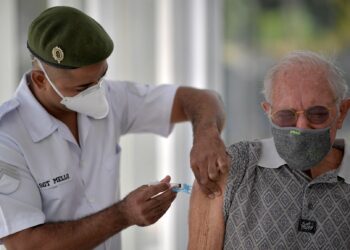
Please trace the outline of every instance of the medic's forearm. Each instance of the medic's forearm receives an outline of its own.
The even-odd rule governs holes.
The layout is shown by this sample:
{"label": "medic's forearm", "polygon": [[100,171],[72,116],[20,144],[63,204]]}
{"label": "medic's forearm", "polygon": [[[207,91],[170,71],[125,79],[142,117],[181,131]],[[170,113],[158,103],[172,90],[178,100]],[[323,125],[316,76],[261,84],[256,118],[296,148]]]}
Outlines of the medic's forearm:
{"label": "medic's forearm", "polygon": [[215,91],[207,90],[202,90],[186,87],[180,87],[177,91],[175,98],[173,111],[172,116],[172,123],[184,120],[191,120],[195,137],[197,133],[203,131],[212,131],[220,134],[224,126],[225,120],[224,106],[222,101],[219,95]]}
{"label": "medic's forearm", "polygon": [[9,250],[14,250],[19,249],[23,250],[28,249],[43,249],[47,250],[70,249],[91,249],[97,246],[115,234],[131,225],[129,225],[120,208],[122,203],[120,202],[97,213],[75,221],[60,222],[54,223],[48,223],[24,230],[4,238],[5,247]]}

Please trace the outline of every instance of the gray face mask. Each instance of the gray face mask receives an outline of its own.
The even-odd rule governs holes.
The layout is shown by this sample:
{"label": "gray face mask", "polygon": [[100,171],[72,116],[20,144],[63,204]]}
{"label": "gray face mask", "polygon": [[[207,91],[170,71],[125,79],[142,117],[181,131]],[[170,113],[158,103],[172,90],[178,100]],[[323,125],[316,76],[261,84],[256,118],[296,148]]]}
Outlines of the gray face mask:
{"label": "gray face mask", "polygon": [[323,158],[327,155],[331,148],[330,133],[330,127],[322,129],[302,129],[291,127],[280,127],[272,123],[272,133],[274,141],[277,151],[281,158],[285,160],[289,167],[303,171],[307,170],[311,168],[323,160]]}

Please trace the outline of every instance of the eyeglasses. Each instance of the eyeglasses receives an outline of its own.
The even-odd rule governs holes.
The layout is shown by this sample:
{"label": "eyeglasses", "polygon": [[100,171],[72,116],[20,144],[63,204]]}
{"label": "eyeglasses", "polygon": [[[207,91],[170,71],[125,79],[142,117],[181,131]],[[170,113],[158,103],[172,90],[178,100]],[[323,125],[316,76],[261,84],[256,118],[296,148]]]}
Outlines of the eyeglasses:
{"label": "eyeglasses", "polygon": [[298,110],[290,109],[280,110],[275,112],[270,115],[271,118],[273,123],[281,127],[294,127],[296,124],[298,117],[300,114],[304,114],[309,123],[315,125],[319,125],[324,123],[328,120],[330,116],[330,112],[331,108],[324,106],[313,106],[305,110]]}

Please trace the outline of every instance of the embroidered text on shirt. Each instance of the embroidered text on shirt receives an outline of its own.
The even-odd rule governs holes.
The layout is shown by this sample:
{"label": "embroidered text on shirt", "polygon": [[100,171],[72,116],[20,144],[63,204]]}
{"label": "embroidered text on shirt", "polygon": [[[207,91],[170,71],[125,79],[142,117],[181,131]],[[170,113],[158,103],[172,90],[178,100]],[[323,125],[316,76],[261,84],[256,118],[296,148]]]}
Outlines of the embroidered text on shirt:
{"label": "embroidered text on shirt", "polygon": [[53,185],[55,185],[59,183],[67,180],[71,178],[70,177],[68,173],[67,172],[66,174],[59,176],[43,182],[39,183],[39,187],[42,188],[47,188]]}

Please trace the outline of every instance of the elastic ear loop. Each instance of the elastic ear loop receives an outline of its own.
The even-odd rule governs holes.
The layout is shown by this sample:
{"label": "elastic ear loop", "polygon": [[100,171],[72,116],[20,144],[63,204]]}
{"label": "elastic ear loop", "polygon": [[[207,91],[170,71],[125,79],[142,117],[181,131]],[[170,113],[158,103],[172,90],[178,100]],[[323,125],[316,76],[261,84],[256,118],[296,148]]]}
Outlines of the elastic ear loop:
{"label": "elastic ear loop", "polygon": [[63,99],[64,99],[64,97],[59,91],[48,76],[45,69],[44,68],[40,60],[36,59],[34,59],[38,62],[39,66],[43,72],[48,81],[57,94]]}

